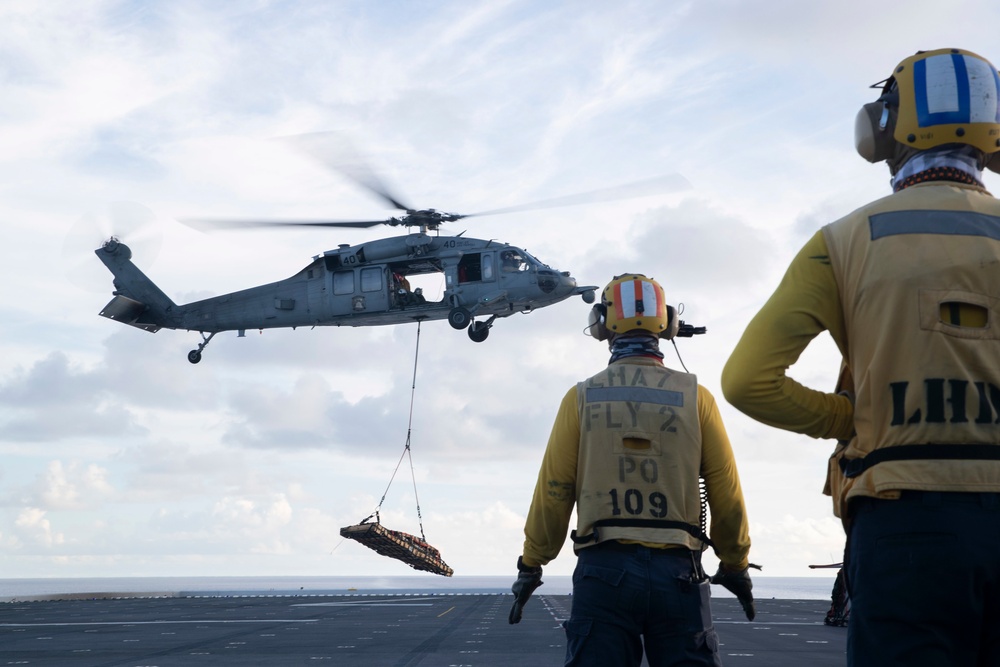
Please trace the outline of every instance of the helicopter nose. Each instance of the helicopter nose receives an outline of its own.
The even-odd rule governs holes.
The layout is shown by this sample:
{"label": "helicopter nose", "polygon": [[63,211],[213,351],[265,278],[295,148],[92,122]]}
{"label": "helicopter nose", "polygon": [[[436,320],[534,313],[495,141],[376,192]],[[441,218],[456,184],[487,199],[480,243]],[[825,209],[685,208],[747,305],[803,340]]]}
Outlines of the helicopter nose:
{"label": "helicopter nose", "polygon": [[577,286],[577,280],[567,271],[560,272],[559,280],[560,279],[559,293],[569,295],[575,293]]}
{"label": "helicopter nose", "polygon": [[558,272],[553,270],[543,269],[538,272],[538,285],[541,291],[546,294],[551,294],[555,293],[560,295],[571,293],[576,287],[576,280],[572,277],[568,271]]}

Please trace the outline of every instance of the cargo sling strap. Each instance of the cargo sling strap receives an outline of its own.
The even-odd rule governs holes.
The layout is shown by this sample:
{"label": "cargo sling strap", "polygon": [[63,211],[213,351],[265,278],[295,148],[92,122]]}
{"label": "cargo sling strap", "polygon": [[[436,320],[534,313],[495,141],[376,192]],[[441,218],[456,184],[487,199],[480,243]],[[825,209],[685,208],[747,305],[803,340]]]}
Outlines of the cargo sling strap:
{"label": "cargo sling strap", "polygon": [[898,445],[875,450],[863,457],[851,459],[842,458],[839,462],[843,474],[848,478],[857,477],[870,468],[885,461],[924,460],[1000,460],[1000,445],[992,444],[942,444],[930,443],[915,445]]}
{"label": "cargo sling strap", "polygon": [[374,516],[379,522],[379,511],[384,503],[389,490],[402,463],[404,456],[409,459],[410,469],[417,516],[420,529],[420,538],[426,540],[422,521],[422,517],[417,489],[411,449],[412,423],[418,360],[421,322],[418,320],[412,382],[406,438],[403,451],[377,507],[373,513],[361,523],[365,523]]}
{"label": "cargo sling strap", "polygon": [[[340,533],[343,538],[355,540],[382,555],[404,562],[412,568],[451,577],[454,571],[442,559],[439,551],[428,543],[425,537],[411,451],[412,422],[418,360],[421,322],[418,320],[407,432],[405,446],[399,460],[379,503],[374,512],[358,524],[341,528]],[[420,531],[420,537],[400,531],[388,529],[381,525],[379,513],[404,458],[409,458],[410,469],[417,515]],[[374,517],[375,523],[369,523]]]}

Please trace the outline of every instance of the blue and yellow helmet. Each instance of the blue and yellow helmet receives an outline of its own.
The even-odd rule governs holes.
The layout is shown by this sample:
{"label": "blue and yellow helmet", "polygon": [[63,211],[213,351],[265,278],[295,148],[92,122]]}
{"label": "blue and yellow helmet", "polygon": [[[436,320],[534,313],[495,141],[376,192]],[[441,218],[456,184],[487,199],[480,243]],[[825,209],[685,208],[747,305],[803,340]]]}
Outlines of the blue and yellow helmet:
{"label": "blue and yellow helmet", "polygon": [[888,79],[882,82],[882,95],[874,102],[864,105],[856,120],[855,142],[858,152],[872,163],[891,158],[894,141],[917,152],[949,144],[970,145],[988,155],[1000,151],[1000,74],[990,62],[975,53],[960,49],[939,49],[918,53],[900,62]]}

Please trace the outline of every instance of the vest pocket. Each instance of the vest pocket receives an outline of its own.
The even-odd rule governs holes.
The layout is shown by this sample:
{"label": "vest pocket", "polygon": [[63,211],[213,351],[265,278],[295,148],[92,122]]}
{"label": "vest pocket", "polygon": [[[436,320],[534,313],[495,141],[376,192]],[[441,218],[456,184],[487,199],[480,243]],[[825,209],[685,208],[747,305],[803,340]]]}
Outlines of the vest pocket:
{"label": "vest pocket", "polygon": [[986,295],[960,290],[929,290],[923,289],[918,291],[920,325],[923,330],[940,332],[957,338],[974,339],[1000,339],[1000,332],[991,324],[1000,314],[1000,300]]}

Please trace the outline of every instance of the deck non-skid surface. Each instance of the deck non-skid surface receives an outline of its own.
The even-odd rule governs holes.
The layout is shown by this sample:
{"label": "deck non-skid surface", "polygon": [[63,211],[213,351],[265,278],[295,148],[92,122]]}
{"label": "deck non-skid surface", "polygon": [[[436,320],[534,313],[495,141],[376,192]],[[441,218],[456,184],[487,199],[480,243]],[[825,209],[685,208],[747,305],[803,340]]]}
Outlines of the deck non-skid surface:
{"label": "deck non-skid surface", "polygon": [[[259,595],[251,596],[193,595],[140,598],[55,600],[0,603],[0,665],[79,666],[97,667],[126,666],[266,665],[443,666],[561,665],[566,639],[560,623],[569,616],[570,595],[537,595],[528,602],[521,624],[510,626],[506,620],[513,596],[496,594],[379,595]],[[735,599],[713,599],[713,609],[724,665],[742,667],[829,666],[845,664],[846,629],[822,624],[828,603],[813,601],[759,600],[756,621],[747,623]]]}

